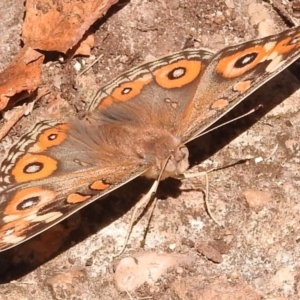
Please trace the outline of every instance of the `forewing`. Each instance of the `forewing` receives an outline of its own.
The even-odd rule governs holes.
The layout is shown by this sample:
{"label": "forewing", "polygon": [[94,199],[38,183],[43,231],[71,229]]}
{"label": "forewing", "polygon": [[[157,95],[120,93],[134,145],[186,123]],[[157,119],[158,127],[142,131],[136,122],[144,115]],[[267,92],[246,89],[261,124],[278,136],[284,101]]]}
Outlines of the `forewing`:
{"label": "forewing", "polygon": [[183,115],[181,136],[185,137],[182,142],[186,142],[194,138],[215,122],[248,96],[300,57],[300,26],[278,34],[228,47],[222,50],[213,57],[205,70],[195,94],[192,102]]}
{"label": "forewing", "polygon": [[[180,123],[183,115],[192,101],[204,71],[213,54],[213,53],[207,50],[199,49],[187,49],[135,68],[121,75],[105,86],[100,89],[92,101],[89,110],[101,112],[99,118],[105,121],[112,119],[126,121],[133,123],[138,120],[140,124],[143,119],[145,125],[150,124],[154,127],[164,129],[176,136],[179,131]],[[119,112],[124,113],[121,117]],[[107,120],[104,116],[108,116]]]}
{"label": "forewing", "polygon": [[36,235],[59,222],[83,207],[100,198],[146,171],[151,164],[137,155],[128,155],[125,150],[119,149],[116,144],[109,143],[110,137],[102,127],[87,125],[78,121],[71,123],[60,123],[56,121],[45,121],[36,125],[32,131],[24,136],[11,150],[1,166],[2,179],[0,197],[0,251],[10,248]]}

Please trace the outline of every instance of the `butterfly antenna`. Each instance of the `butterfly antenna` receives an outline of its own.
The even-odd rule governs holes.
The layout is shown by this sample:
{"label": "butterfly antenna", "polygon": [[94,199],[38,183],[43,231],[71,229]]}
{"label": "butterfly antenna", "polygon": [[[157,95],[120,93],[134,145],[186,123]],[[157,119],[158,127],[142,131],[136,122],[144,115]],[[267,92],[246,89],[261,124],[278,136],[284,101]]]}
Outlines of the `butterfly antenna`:
{"label": "butterfly antenna", "polygon": [[[168,162],[170,158],[170,156],[169,156],[164,163],[157,178],[153,183],[147,194],[144,195],[135,206],[132,214],[130,224],[129,224],[125,240],[121,249],[114,257],[117,257],[121,255],[124,251],[127,245],[132,229],[136,222],[140,217],[145,210],[151,200],[155,197],[154,199],[154,203],[151,210],[149,219],[148,220],[148,224],[146,228],[146,232],[149,227],[149,224],[153,214],[156,205],[157,199],[155,196],[160,180]],[[145,238],[145,234],[144,234],[144,240]]]}
{"label": "butterfly antenna", "polygon": [[259,105],[252,109],[246,113],[242,115],[230,120],[212,128],[208,130],[202,132],[198,135],[192,138],[193,140],[197,138],[215,130],[226,125],[231,123],[235,121],[251,114],[255,112],[263,106],[264,105],[260,104]]}

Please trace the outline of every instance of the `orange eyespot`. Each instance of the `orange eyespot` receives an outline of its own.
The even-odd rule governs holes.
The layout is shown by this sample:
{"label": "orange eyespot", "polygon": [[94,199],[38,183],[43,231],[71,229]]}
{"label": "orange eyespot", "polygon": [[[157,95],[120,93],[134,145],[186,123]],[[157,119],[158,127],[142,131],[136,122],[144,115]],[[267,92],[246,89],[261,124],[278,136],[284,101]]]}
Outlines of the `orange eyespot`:
{"label": "orange eyespot", "polygon": [[19,183],[24,182],[45,178],[51,175],[57,168],[57,161],[45,155],[31,154],[27,153],[18,160],[16,164],[12,170],[12,174],[14,177],[15,181]]}
{"label": "orange eyespot", "polygon": [[70,125],[66,124],[59,124],[54,127],[44,130],[39,136],[36,143],[31,147],[28,151],[32,153],[36,153],[44,151],[49,148],[55,146],[60,145],[67,137],[67,131],[70,129]]}
{"label": "orange eyespot", "polygon": [[37,212],[40,208],[47,204],[51,203],[55,198],[56,194],[54,191],[48,190],[38,187],[30,187],[32,188],[27,188],[16,192],[14,196],[11,200],[7,206],[4,211],[4,222],[12,221],[21,217],[27,216],[31,213]]}
{"label": "orange eyespot", "polygon": [[258,64],[266,59],[267,55],[267,51],[265,47],[261,45],[257,45],[238,52],[228,56],[226,56],[220,60],[216,67],[216,72],[220,74],[221,76],[229,79],[231,78],[235,78],[240,76],[246,72],[252,69]]}
{"label": "orange eyespot", "polygon": [[176,62],[162,67],[155,71],[154,74],[156,82],[162,87],[168,89],[181,87],[194,81],[201,71],[202,65],[200,61],[183,59]]}
{"label": "orange eyespot", "polygon": [[111,95],[111,97],[116,99],[116,101],[127,101],[140,94],[143,88],[152,81],[152,77],[151,74],[146,74],[132,81],[124,82],[114,89]]}

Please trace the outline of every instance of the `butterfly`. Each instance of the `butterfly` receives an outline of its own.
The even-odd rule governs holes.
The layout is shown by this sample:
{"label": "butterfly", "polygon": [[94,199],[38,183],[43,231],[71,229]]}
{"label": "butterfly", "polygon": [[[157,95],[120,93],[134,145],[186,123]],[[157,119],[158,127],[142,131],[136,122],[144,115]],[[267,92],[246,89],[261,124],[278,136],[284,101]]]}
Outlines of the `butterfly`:
{"label": "butterfly", "polygon": [[83,207],[107,194],[139,176],[145,176],[156,180],[183,174],[188,168],[188,150],[185,144],[195,138],[249,95],[300,57],[300,26],[271,36],[227,47],[217,53],[201,49],[187,49],[132,69],[121,75],[100,89],[90,103],[88,117],[83,120],[70,120],[66,122],[55,120],[46,120],[39,123],[10,149],[0,168],[0,250],[6,250],[27,240],[56,224]]}

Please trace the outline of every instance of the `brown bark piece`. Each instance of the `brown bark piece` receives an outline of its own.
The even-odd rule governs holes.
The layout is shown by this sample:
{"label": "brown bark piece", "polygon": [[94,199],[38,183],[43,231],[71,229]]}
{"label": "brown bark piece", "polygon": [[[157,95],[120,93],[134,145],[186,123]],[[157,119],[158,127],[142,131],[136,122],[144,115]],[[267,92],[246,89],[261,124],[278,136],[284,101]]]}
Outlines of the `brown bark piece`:
{"label": "brown bark piece", "polygon": [[43,62],[44,55],[36,51],[29,47],[26,47],[20,51],[20,52],[15,58],[7,69],[0,73],[0,111],[4,109],[8,104],[12,105],[18,101],[27,97],[39,86],[41,79],[40,80],[41,72],[41,66]]}
{"label": "brown bark piece", "polygon": [[23,26],[23,30],[22,34],[24,43],[32,48],[37,49],[51,51],[57,51],[65,53],[79,42],[85,33],[94,22],[106,13],[109,8],[119,0],[97,0],[93,1],[69,0],[60,0],[56,1],[48,0],[39,0],[38,2],[34,0],[28,0],[26,3],[26,17]]}

